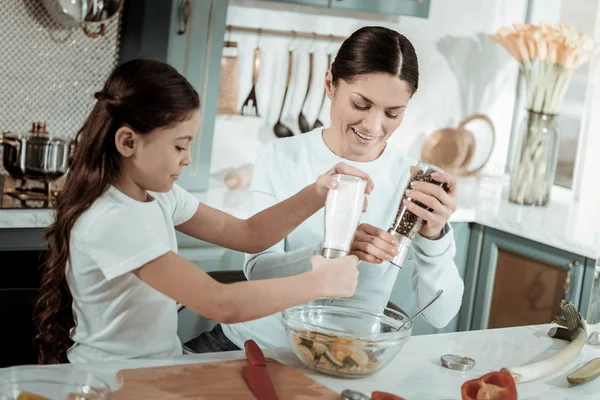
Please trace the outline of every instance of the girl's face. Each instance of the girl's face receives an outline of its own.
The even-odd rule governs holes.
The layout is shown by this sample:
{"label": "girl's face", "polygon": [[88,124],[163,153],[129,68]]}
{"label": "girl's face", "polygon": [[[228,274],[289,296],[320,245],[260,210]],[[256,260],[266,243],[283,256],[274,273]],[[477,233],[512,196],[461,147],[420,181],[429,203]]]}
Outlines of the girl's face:
{"label": "girl's face", "polygon": [[200,126],[200,111],[196,110],[191,114],[190,118],[171,127],[158,129],[145,135],[141,135],[133,133],[130,138],[131,146],[118,146],[127,141],[123,138],[119,139],[119,131],[116,140],[118,149],[124,157],[121,171],[122,175],[126,175],[139,189],[157,192],[165,192],[169,191],[182,172],[183,167],[191,163],[190,148],[191,142],[195,137]]}
{"label": "girl's face", "polygon": [[385,73],[374,73],[357,76],[350,84],[340,79],[337,84],[333,85],[330,70],[326,77],[327,94],[331,102],[330,118],[332,126],[324,131],[325,142],[337,155],[350,160],[359,161],[371,161],[379,157],[385,147],[385,142],[401,124],[405,110],[412,95],[409,85],[395,76]]}

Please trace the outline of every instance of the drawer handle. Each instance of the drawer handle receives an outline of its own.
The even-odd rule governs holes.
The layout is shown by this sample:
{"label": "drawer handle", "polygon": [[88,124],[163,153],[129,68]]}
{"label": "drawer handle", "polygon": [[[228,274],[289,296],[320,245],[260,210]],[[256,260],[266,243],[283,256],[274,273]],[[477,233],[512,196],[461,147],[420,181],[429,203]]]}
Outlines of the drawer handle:
{"label": "drawer handle", "polygon": [[571,278],[571,274],[572,268],[577,266],[579,265],[579,261],[578,260],[574,260],[568,264],[568,269],[567,276],[566,276],[563,288],[564,288],[564,291],[565,299],[570,289]]}

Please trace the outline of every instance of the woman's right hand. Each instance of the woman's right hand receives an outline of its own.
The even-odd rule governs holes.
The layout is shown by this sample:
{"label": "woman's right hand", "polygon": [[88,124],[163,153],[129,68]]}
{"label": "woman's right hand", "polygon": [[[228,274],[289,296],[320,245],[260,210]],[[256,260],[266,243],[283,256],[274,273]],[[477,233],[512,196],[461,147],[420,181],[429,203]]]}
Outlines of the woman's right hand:
{"label": "woman's right hand", "polygon": [[322,297],[332,297],[336,298],[351,297],[355,292],[358,281],[358,270],[357,266],[359,259],[355,256],[351,255],[335,259],[327,259],[319,255],[314,255],[310,259],[314,272],[319,275],[317,279],[322,286],[321,287],[323,293]]}
{"label": "woman's right hand", "polygon": [[350,253],[356,256],[362,261],[376,264],[380,264],[384,261],[391,261],[397,253],[398,240],[384,230],[369,224],[363,223],[357,227],[354,239],[351,245]]}

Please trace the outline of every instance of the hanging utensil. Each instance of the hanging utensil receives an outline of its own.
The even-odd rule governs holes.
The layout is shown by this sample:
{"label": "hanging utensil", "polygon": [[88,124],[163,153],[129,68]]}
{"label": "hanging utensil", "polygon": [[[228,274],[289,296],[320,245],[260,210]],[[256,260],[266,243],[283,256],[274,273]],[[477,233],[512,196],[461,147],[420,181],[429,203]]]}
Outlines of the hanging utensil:
{"label": "hanging utensil", "polygon": [[[322,127],[323,125],[319,118],[323,110],[325,103],[327,88],[325,87],[323,91],[323,94],[320,106],[317,115],[317,117],[312,127],[313,130],[317,128]],[[332,56],[330,52],[327,56],[327,70],[330,68]]]}
{"label": "hanging utensil", "polygon": [[285,89],[281,107],[278,119],[276,123],[273,128],[275,135],[279,138],[290,137],[294,135],[290,128],[285,125],[281,122],[282,115],[284,110],[286,98],[291,80],[293,64],[293,53],[291,49],[288,52],[288,70]]}
{"label": "hanging utensil", "polygon": [[[479,114],[474,114],[464,119],[457,128],[446,128],[437,130],[426,139],[421,150],[421,159],[432,163],[455,175],[462,176],[472,176],[477,174],[486,164],[491,156],[494,145],[495,137],[495,128],[490,118],[485,115]],[[474,120],[480,120],[486,123],[489,127],[490,137],[491,143],[485,160],[476,168],[469,170],[469,166],[473,158],[475,149],[475,140],[474,131],[465,127]]]}
{"label": "hanging utensil", "polygon": [[401,330],[403,326],[410,322],[416,317],[419,315],[439,298],[443,292],[441,288],[432,299],[423,307],[419,310],[411,317],[403,323],[400,326],[397,330]]}
{"label": "hanging utensil", "polygon": [[309,52],[309,74],[307,86],[304,98],[300,111],[298,118],[298,123],[301,133],[305,133],[310,131],[310,125],[306,117],[303,113],[303,110],[309,94],[312,82],[313,73],[314,51]]}
{"label": "hanging utensil", "polygon": [[249,116],[260,116],[258,109],[256,95],[256,85],[258,81],[260,69],[261,59],[261,53],[258,44],[254,51],[253,73],[252,76],[252,86],[251,90],[243,104],[241,110],[242,115]]}
{"label": "hanging utensil", "polygon": [[221,70],[218,96],[217,101],[217,114],[225,114],[234,115],[239,114],[237,109],[238,103],[238,67],[237,42],[225,41],[221,61]]}
{"label": "hanging utensil", "polygon": [[[86,36],[95,39],[103,37],[106,29],[105,23],[107,23],[121,11],[124,0],[72,0],[68,1],[58,0],[43,0],[43,4],[47,11],[56,21],[65,26],[72,27],[80,27]],[[95,32],[90,31],[86,25],[90,23],[100,23],[99,30]]]}

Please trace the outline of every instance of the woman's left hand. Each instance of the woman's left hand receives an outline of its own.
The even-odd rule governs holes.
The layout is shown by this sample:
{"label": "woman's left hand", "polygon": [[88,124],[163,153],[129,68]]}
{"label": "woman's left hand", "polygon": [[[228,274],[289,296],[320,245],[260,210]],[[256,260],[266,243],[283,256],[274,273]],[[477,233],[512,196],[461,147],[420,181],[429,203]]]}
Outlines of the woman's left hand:
{"label": "woman's left hand", "polygon": [[[436,172],[432,174],[432,178],[441,183],[446,183],[448,190],[447,192],[438,185],[423,181],[413,182],[412,189],[408,189],[406,195],[415,201],[410,201],[405,199],[404,202],[406,208],[425,221],[419,232],[422,236],[432,240],[438,239],[441,235],[442,229],[456,210],[457,196],[457,181],[455,176],[445,172]],[[416,200],[432,210],[431,211],[414,203]],[[419,171],[416,167],[411,167],[411,175]]]}

